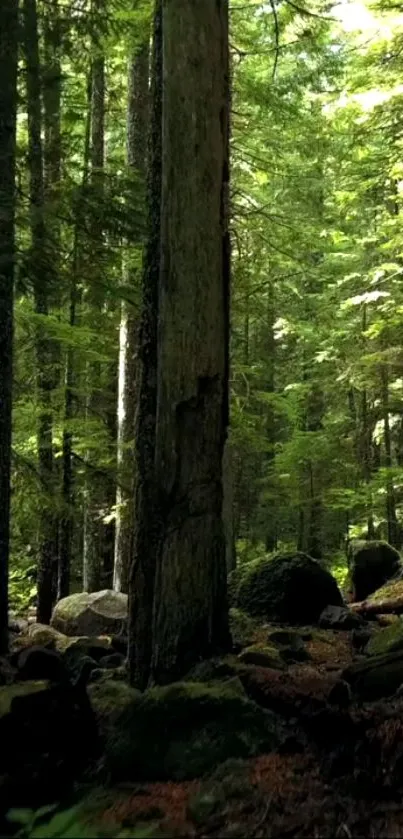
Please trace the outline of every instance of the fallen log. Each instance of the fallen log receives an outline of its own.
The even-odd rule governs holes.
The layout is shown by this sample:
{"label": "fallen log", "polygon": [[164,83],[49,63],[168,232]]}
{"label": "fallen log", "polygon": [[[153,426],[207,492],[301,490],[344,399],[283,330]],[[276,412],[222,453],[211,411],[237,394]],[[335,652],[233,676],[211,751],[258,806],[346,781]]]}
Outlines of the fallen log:
{"label": "fallen log", "polygon": [[363,601],[349,604],[349,608],[355,613],[363,617],[375,617],[381,614],[389,614],[393,613],[398,614],[403,614],[403,595],[399,596],[400,597],[387,599],[378,602],[370,601]]}

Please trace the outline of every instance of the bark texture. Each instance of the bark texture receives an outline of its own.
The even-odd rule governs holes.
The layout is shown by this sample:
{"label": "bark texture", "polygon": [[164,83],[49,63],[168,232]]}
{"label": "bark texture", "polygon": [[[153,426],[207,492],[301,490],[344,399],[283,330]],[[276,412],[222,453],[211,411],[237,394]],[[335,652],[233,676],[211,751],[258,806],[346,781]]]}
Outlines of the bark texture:
{"label": "bark texture", "polygon": [[148,211],[148,235],[144,258],[142,306],[139,351],[139,379],[137,408],[135,428],[136,472],[135,501],[135,522],[132,560],[130,566],[129,593],[129,666],[131,682],[141,689],[146,688],[150,675],[152,643],[152,619],[156,558],[161,537],[160,513],[157,502],[154,472],[157,389],[157,342],[158,292],[160,265],[161,177],[162,132],[162,0],[156,0],[154,21],[151,95],[152,105],[150,126],[147,193]]}
{"label": "bark texture", "polygon": [[225,557],[225,541],[222,520],[223,485],[222,462],[228,419],[229,274],[228,198],[229,186],[228,137],[229,89],[228,44],[228,5],[226,0],[206,0],[202,3],[190,3],[186,0],[171,0],[163,8],[163,65],[161,259],[158,331],[158,388],[155,461],[159,503],[163,518],[163,538],[157,560],[153,623],[153,651],[151,672],[153,680],[160,683],[181,676],[196,660],[226,647],[228,640]]}
{"label": "bark texture", "polygon": [[0,441],[0,648],[0,655],[8,651],[8,576],[10,533],[10,487],[11,451],[12,383],[13,316],[13,295],[15,248],[14,240],[15,192],[16,112],[17,92],[18,0],[9,0],[3,9],[0,30],[0,247]]}

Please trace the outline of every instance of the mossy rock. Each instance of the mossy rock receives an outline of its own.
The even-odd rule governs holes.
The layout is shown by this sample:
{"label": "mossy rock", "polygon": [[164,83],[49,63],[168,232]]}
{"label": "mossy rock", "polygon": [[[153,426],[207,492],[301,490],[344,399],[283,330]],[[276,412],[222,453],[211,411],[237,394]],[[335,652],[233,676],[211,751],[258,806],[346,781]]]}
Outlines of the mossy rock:
{"label": "mossy rock", "polygon": [[187,682],[197,682],[206,683],[214,681],[225,681],[233,678],[238,675],[239,667],[239,661],[236,656],[230,655],[225,657],[208,659],[200,662],[192,668],[182,681]]}
{"label": "mossy rock", "polygon": [[239,660],[243,663],[249,665],[254,665],[260,667],[267,667],[272,669],[285,670],[285,663],[279,650],[276,646],[273,646],[261,644],[256,644],[246,648],[239,656]]}
{"label": "mossy rock", "polygon": [[398,579],[396,580],[392,580],[379,588],[367,598],[367,603],[381,603],[388,600],[392,601],[401,600],[403,606],[403,579]]}
{"label": "mossy rock", "polygon": [[30,681],[17,683],[0,687],[0,718],[2,718],[11,712],[11,708],[14,698],[19,697],[27,697],[35,693],[48,690],[48,681]]}
{"label": "mossy rock", "polygon": [[56,650],[61,653],[66,649],[71,639],[66,636],[55,629],[49,626],[37,623],[30,625],[27,632],[22,634],[15,638],[12,644],[12,651],[17,651],[34,646],[40,646],[49,649]]}
{"label": "mossy rock", "polygon": [[99,592],[74,594],[60,600],[55,607],[51,621],[51,626],[68,636],[93,636],[126,634],[128,622],[128,598],[125,594],[109,590]]}
{"label": "mossy rock", "polygon": [[87,690],[91,705],[99,722],[111,725],[116,718],[137,698],[141,696],[140,692],[128,685],[126,681],[112,679],[108,673],[101,680],[88,685]]}
{"label": "mossy rock", "polygon": [[209,684],[186,682],[178,682],[162,688],[151,688],[143,694],[136,695],[118,717],[106,742],[107,764],[113,779],[138,780],[174,780],[179,781],[199,777],[230,757],[246,758],[271,750],[279,744],[280,726],[275,715],[260,708],[240,693],[239,686],[229,682]]}
{"label": "mossy rock", "polygon": [[375,541],[353,540],[349,543],[347,556],[349,569],[349,576],[352,586],[355,600],[360,601],[364,600],[402,570],[400,555],[396,549],[384,541]]}
{"label": "mossy rock", "polygon": [[403,683],[403,650],[373,657],[355,663],[346,669],[341,675],[341,679],[351,685],[355,697],[362,701],[373,701],[393,695]]}
{"label": "mossy rock", "polygon": [[380,655],[401,650],[403,650],[403,619],[399,619],[387,627],[375,632],[369,641],[365,649],[366,653],[371,656],[376,655]]}
{"label": "mossy rock", "polygon": [[243,647],[251,645],[253,643],[254,637],[259,625],[257,620],[254,619],[240,609],[232,607],[229,611],[229,622],[232,638],[234,643]]}
{"label": "mossy rock", "polygon": [[269,621],[283,623],[308,625],[316,623],[326,605],[343,605],[343,599],[336,582],[332,575],[315,560],[303,553],[297,552],[248,563],[238,589],[238,607],[254,617],[262,617]]}

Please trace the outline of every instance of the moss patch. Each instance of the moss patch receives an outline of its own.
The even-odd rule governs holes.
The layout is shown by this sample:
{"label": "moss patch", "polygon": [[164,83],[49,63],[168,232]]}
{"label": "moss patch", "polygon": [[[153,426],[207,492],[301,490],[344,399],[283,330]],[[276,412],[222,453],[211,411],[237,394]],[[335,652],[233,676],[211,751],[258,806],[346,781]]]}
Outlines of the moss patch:
{"label": "moss patch", "polygon": [[45,681],[28,681],[0,687],[0,718],[10,713],[12,702],[14,698],[19,697],[26,696],[43,691],[48,690],[48,683]]}
{"label": "moss patch", "polygon": [[389,626],[375,633],[366,646],[365,652],[369,655],[377,655],[397,651],[403,649],[403,619],[399,619]]}
{"label": "moss patch", "polygon": [[262,667],[267,667],[281,670],[285,669],[285,663],[278,648],[273,645],[268,645],[256,644],[246,648],[239,656],[240,661],[246,664],[256,665]]}
{"label": "moss patch", "polygon": [[238,680],[228,682],[209,684],[186,682],[177,683],[161,688],[153,688],[142,694],[136,695],[117,718],[106,744],[108,766],[113,778],[140,780],[184,780],[198,777],[229,757],[247,757],[271,750],[280,741],[276,716],[266,712],[247,699],[240,691]]}

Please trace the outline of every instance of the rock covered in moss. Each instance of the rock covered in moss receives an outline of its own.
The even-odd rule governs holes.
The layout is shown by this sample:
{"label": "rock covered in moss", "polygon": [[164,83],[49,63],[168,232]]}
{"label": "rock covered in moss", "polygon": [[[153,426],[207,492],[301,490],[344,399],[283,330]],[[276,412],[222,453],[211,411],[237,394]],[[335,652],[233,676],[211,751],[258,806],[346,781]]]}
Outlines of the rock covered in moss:
{"label": "rock covered in moss", "polygon": [[403,619],[400,618],[389,626],[379,630],[372,635],[365,649],[366,653],[371,656],[385,654],[391,652],[395,652],[403,649]]}
{"label": "rock covered in moss", "polygon": [[272,669],[285,670],[285,663],[278,648],[273,645],[256,644],[246,648],[239,656],[239,660],[245,664],[258,666],[259,667],[267,667]]}
{"label": "rock covered in moss", "polygon": [[350,540],[347,555],[350,577],[355,601],[361,601],[380,588],[389,580],[398,574],[402,568],[399,552],[385,541],[379,541]]}
{"label": "rock covered in moss", "polygon": [[229,622],[232,639],[235,647],[244,647],[249,646],[253,643],[256,630],[258,626],[258,622],[240,609],[234,607],[229,610]]}
{"label": "rock covered in moss", "polygon": [[275,622],[306,625],[316,623],[326,605],[343,605],[343,599],[333,576],[315,560],[303,553],[296,552],[250,563],[241,580],[238,591],[238,607],[253,616],[259,616]]}
{"label": "rock covered in moss", "polygon": [[106,741],[107,764],[113,778],[136,780],[183,780],[199,777],[226,759],[232,757],[249,757],[275,748],[279,741],[280,727],[275,715],[262,709],[246,698],[237,685],[227,682],[210,684],[181,682],[158,688],[151,688],[143,694],[136,695],[118,717]]}
{"label": "rock covered in moss", "polygon": [[127,634],[128,614],[128,598],[126,594],[109,590],[99,592],[74,594],[60,600],[55,607],[51,621],[51,626],[66,635],[71,636],[90,636]]}
{"label": "rock covered in moss", "polygon": [[341,678],[350,684],[354,695],[361,701],[373,701],[393,695],[403,683],[403,650],[382,655],[377,655],[367,659],[356,662],[349,667],[342,673]]}

